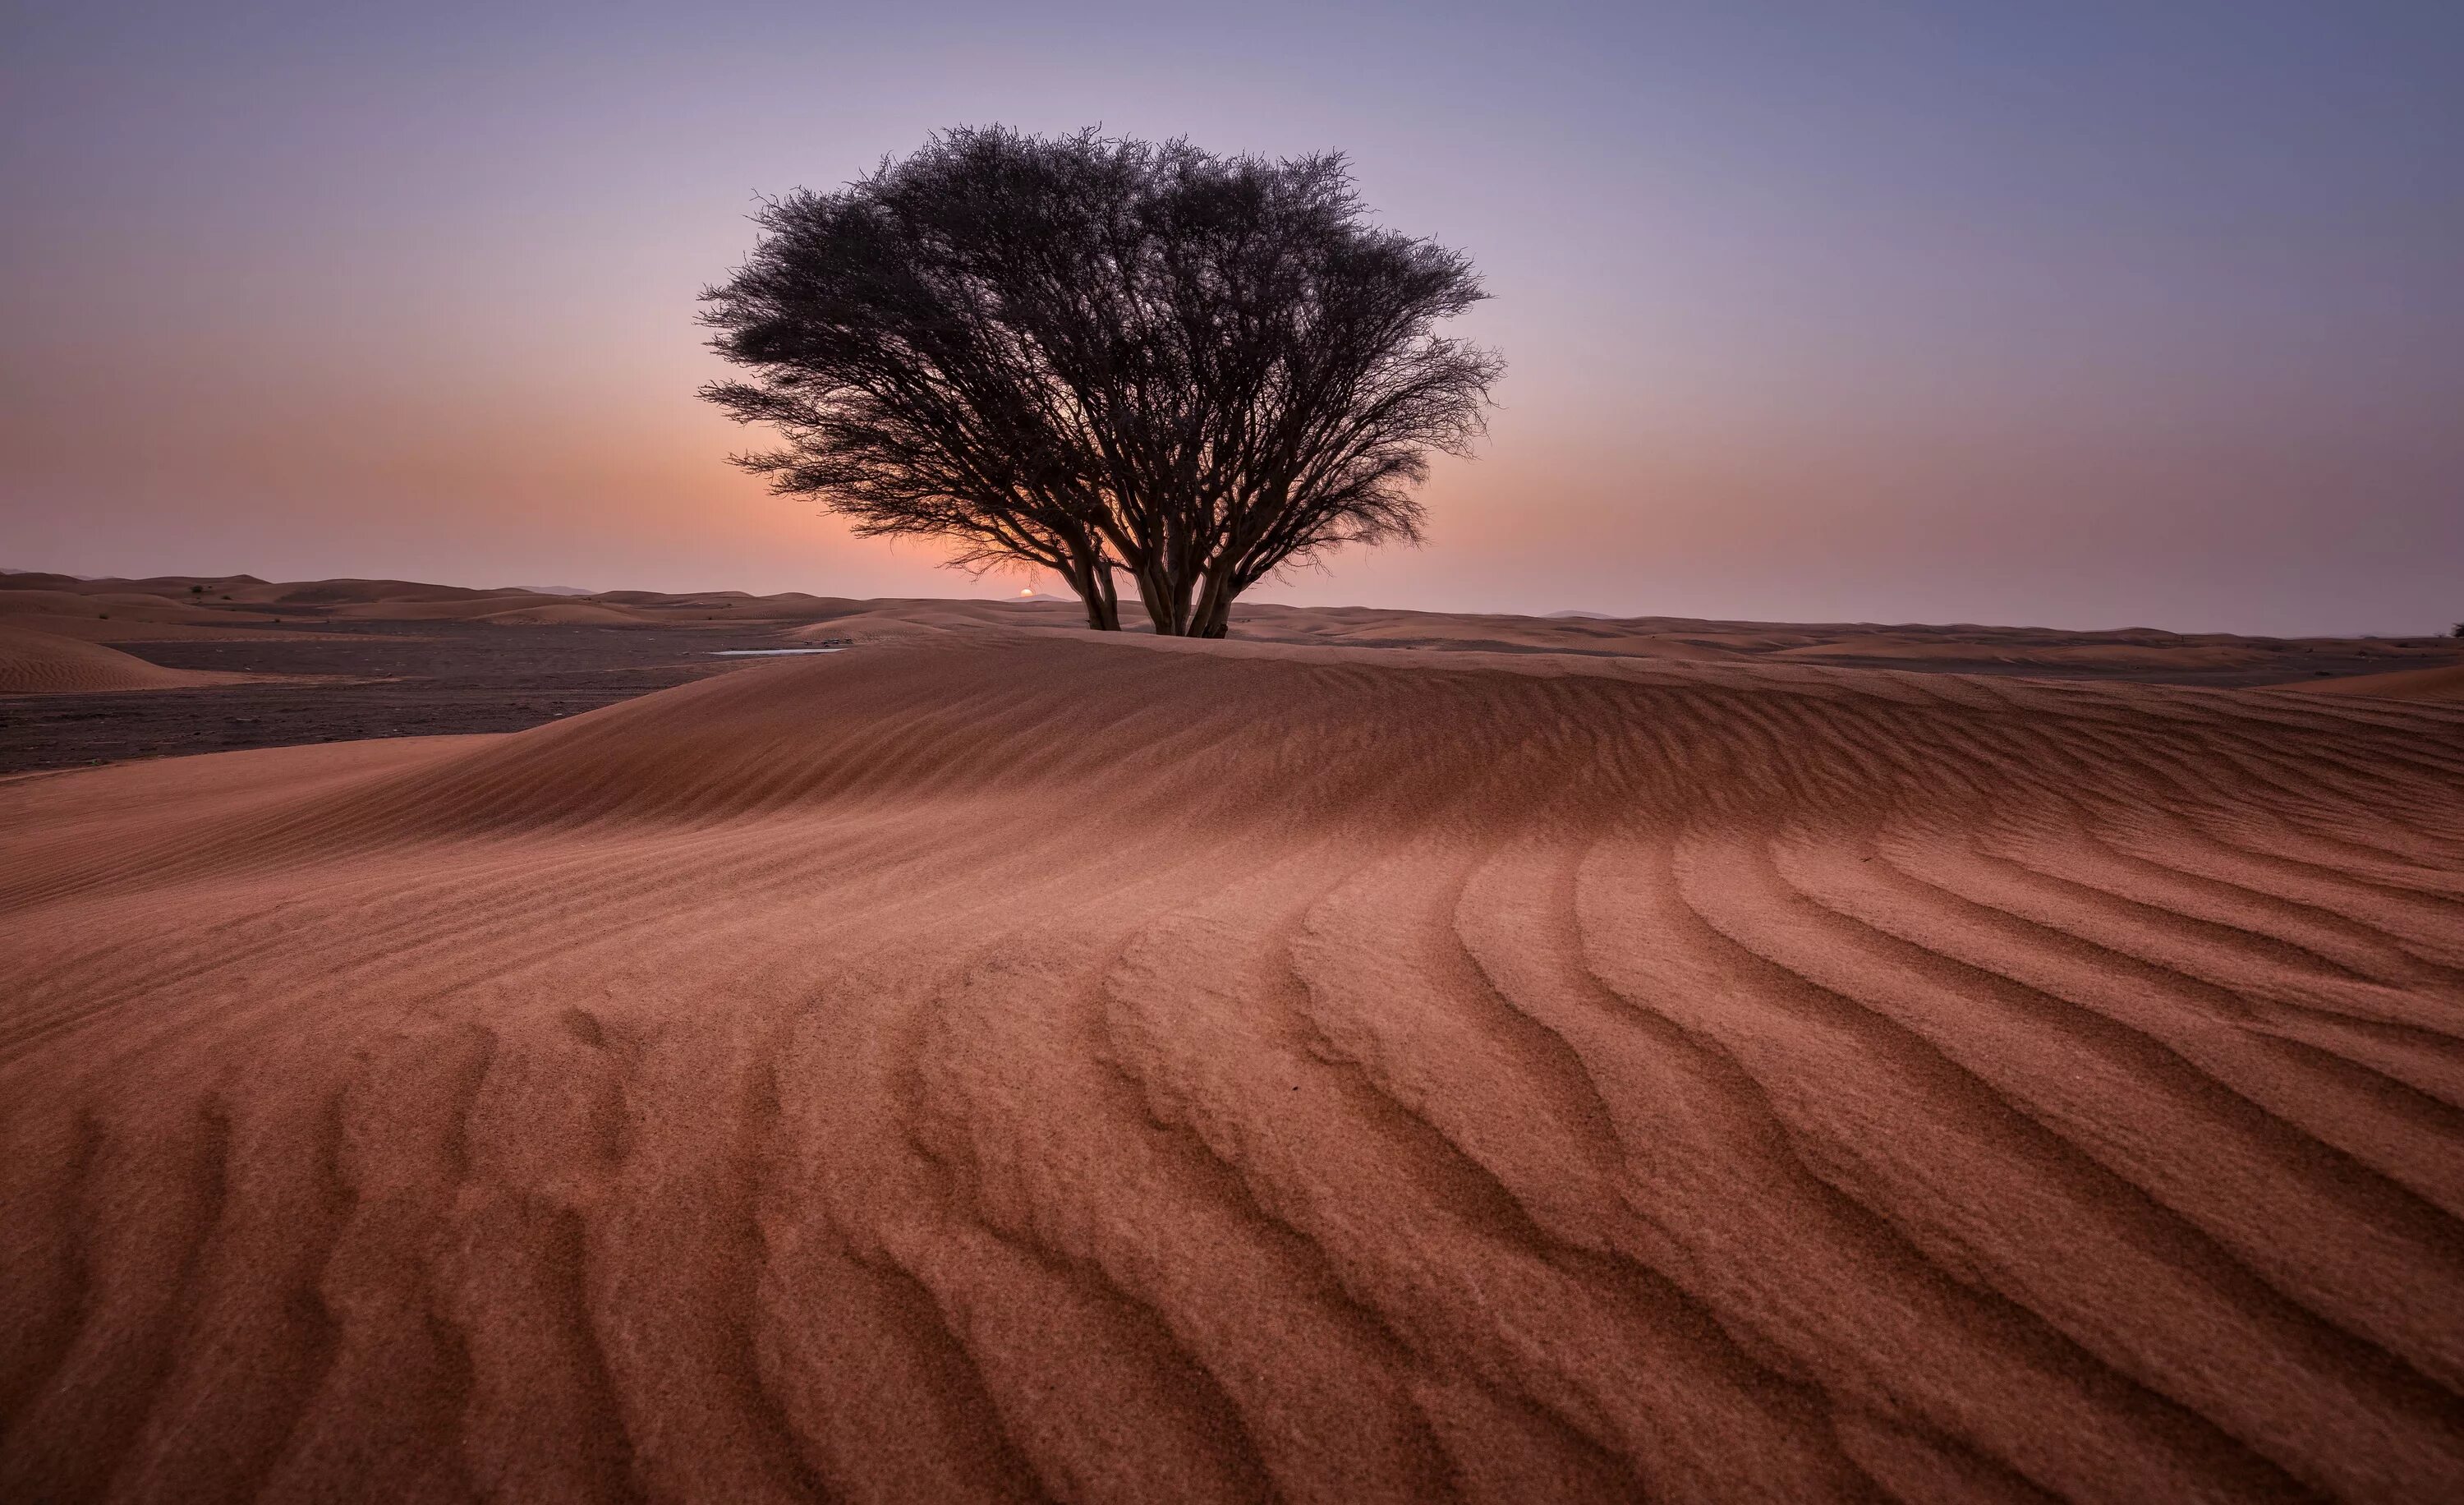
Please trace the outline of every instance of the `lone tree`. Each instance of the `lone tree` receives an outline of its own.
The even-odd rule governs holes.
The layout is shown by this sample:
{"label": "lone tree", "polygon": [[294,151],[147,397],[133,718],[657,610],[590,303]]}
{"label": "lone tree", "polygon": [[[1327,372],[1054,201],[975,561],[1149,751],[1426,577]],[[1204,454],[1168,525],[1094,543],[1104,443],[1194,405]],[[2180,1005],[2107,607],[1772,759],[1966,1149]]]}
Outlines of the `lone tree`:
{"label": "lone tree", "polygon": [[798,192],[763,205],[758,246],[736,275],[703,294],[713,347],[745,374],[702,390],[740,422],[775,425],[784,446],[736,459],[784,495],[817,496],[866,534],[945,540],[962,567],[1020,563],[1056,571],[1082,599],[1093,629],[1119,629],[1115,571],[1128,574],[1158,634],[1222,637],[1234,599],[1264,578],[1348,544],[1419,540],[1423,510],[1412,495],[1433,453],[1468,454],[1503,363],[1493,353],[1433,330],[1486,296],[1463,254],[1367,223],[1344,160],[1335,153],[1275,161],[1081,133],[1046,139],[996,127],[955,129],[836,193]]}

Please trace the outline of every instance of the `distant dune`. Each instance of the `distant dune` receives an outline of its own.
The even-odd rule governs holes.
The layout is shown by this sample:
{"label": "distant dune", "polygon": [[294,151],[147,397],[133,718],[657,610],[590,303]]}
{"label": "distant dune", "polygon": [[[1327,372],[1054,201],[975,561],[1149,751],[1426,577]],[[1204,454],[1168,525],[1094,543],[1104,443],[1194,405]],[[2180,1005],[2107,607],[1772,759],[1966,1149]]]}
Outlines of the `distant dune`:
{"label": "distant dune", "polygon": [[551,605],[522,607],[484,613],[479,620],[511,625],[596,625],[618,626],[634,625],[640,619],[620,609],[589,602],[570,602]]}
{"label": "distant dune", "polygon": [[32,588],[0,589],[0,623],[13,624],[30,617],[112,621],[140,626],[182,625],[187,626],[270,622],[268,613],[210,608],[167,596],[141,591],[83,592]]}
{"label": "distant dune", "polygon": [[571,603],[521,593],[497,593],[483,595],[473,594],[423,599],[407,596],[382,596],[367,600],[342,599],[325,603],[328,615],[341,619],[413,620],[459,620],[488,618],[511,611],[569,609]]}
{"label": "distant dune", "polygon": [[2464,665],[2290,683],[2285,688],[2318,694],[2445,702],[2464,701]]}
{"label": "distant dune", "polygon": [[101,644],[7,624],[8,618],[0,618],[0,695],[81,693],[187,687],[244,682],[248,675],[215,672],[167,669]]}
{"label": "distant dune", "polygon": [[[1779,624],[1656,617],[1617,618],[1573,609],[1543,617],[1353,608],[1297,608],[1257,601],[1233,611],[1232,637],[1248,641],[1443,652],[1550,653],[1714,661],[1796,659],[1815,664],[2076,678],[2250,685],[2464,665],[2464,645],[2444,638],[2285,639],[2126,628],[2097,631],[1973,625]],[[1046,628],[1084,631],[1084,609],[1067,596],[858,600],[788,592],[759,596],[740,591],[583,593],[568,587],[473,588],[393,580],[263,581],[252,576],[80,581],[64,575],[0,575],[0,613],[52,612],[47,628],[80,614],[88,624],[66,631],[92,640],[147,641],[121,620],[160,624],[156,640],[234,635],[237,625],[274,622],[465,622],[510,626],[778,628],[783,640],[901,638],[923,633]],[[1122,616],[1131,631],[1144,631],[1134,601]]]}
{"label": "distant dune", "polygon": [[867,647],[727,674],[518,734],[231,752],[0,783],[0,1497],[787,1500],[2456,1499],[2464,1476],[2464,709],[2376,700],[1707,660],[1178,643],[1001,631],[988,603],[892,633],[877,603]]}

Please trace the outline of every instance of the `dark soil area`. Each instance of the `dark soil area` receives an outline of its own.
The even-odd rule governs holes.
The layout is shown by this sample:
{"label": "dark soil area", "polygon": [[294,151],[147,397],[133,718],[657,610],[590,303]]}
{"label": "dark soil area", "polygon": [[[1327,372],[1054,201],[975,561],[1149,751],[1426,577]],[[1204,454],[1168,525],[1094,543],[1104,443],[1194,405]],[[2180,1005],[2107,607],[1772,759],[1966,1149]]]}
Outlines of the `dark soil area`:
{"label": "dark soil area", "polygon": [[507,626],[453,622],[304,621],[287,611],[280,633],[316,632],[314,639],[117,643],[115,648],[166,667],[331,677],[192,689],[0,697],[0,774],[152,757],[356,739],[514,731],[762,660],[713,657],[715,651],[785,647],[775,625],[754,628]]}

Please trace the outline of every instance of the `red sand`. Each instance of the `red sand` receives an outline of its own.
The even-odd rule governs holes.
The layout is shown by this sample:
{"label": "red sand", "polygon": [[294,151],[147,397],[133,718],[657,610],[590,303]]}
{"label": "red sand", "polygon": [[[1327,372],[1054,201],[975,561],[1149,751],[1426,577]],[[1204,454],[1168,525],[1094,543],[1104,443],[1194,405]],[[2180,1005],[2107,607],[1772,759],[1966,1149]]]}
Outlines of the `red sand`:
{"label": "red sand", "polygon": [[519,734],[240,752],[0,783],[0,1497],[18,1499],[2457,1499],[2464,1474],[2464,710],[2357,700],[1831,670],[967,633],[734,673]]}
{"label": "red sand", "polygon": [[243,682],[251,676],[239,674],[166,669],[103,644],[0,624],[0,696],[23,694],[50,695],[199,686]]}
{"label": "red sand", "polygon": [[[2464,669],[2464,644],[2443,638],[2289,639],[2175,633],[2138,628],[2093,631],[1971,625],[1772,624],[1566,613],[1546,617],[1351,608],[1298,608],[1253,601],[1235,609],[1231,636],[1242,641],[1458,652],[1552,653],[1715,662],[1771,659],[1845,666],[2298,688],[2347,678],[2356,694],[2424,697],[2421,688],[2368,688],[2359,676],[2423,669]],[[675,594],[620,590],[585,595],[361,579],[269,583],[253,576],[85,580],[49,574],[0,574],[0,618],[88,641],[133,642],[285,635],[242,624],[349,621],[434,621],[521,627],[775,629],[784,639],[879,641],[942,632],[1084,627],[1083,609],[1068,599],[839,599],[787,591],[760,597],[734,590]],[[1134,627],[1141,613],[1133,600],[1124,618]],[[2421,685],[2453,685],[2453,675]]]}
{"label": "red sand", "polygon": [[2283,688],[2317,694],[2447,702],[2464,701],[2464,664],[2438,668],[2402,671],[2292,683]]}
{"label": "red sand", "polygon": [[268,613],[227,606],[219,608],[200,605],[182,596],[135,591],[67,591],[43,588],[0,587],[0,622],[11,622],[20,617],[110,620],[124,623],[210,625],[270,621]]}
{"label": "red sand", "polygon": [[486,613],[479,620],[505,625],[584,625],[633,626],[639,618],[616,609],[585,602],[573,602],[526,607]]}

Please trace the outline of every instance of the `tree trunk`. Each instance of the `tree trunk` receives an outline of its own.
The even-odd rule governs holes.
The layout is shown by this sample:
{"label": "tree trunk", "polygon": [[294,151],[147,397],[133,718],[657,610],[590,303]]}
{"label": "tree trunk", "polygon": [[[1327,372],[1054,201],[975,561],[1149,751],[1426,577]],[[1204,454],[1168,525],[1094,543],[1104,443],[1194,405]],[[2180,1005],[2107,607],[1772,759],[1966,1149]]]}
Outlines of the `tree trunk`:
{"label": "tree trunk", "polygon": [[1101,631],[1118,631],[1119,628],[1117,598],[1110,564],[1100,561],[1091,564],[1074,561],[1069,577],[1070,587],[1080,598],[1087,611],[1090,630]]}
{"label": "tree trunk", "polygon": [[1190,581],[1174,578],[1165,567],[1152,564],[1138,572],[1140,593],[1155,633],[1164,636],[1187,635],[1190,631]]}
{"label": "tree trunk", "polygon": [[1233,577],[1210,572],[1206,578],[1189,627],[1189,635],[1206,638],[1221,638],[1227,635],[1229,610],[1242,587],[1234,583]]}

